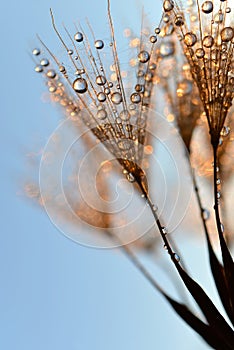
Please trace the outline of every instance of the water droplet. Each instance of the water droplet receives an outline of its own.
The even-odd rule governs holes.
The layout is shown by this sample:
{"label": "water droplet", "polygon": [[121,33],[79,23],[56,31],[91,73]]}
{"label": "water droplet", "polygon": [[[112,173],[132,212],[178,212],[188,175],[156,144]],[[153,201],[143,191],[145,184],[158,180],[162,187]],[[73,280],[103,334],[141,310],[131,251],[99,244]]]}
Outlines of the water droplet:
{"label": "water droplet", "polygon": [[126,175],[127,180],[132,183],[135,182],[135,176],[134,178],[133,174],[129,173]]}
{"label": "water droplet", "polygon": [[189,47],[192,47],[197,42],[197,38],[195,34],[191,32],[189,32],[185,34],[184,39],[185,44]]}
{"label": "water droplet", "polygon": [[165,43],[163,43],[161,44],[160,49],[160,53],[162,57],[167,57],[173,55],[175,50],[174,43],[170,41],[169,41]]}
{"label": "water droplet", "polygon": [[234,36],[234,32],[233,28],[230,27],[226,27],[222,29],[220,34],[221,36],[222,41],[224,42],[228,42],[232,40]]}
{"label": "water droplet", "polygon": [[174,260],[178,262],[180,261],[180,258],[178,254],[174,253]]}
{"label": "water droplet", "polygon": [[75,41],[80,42],[84,41],[83,40],[83,34],[81,32],[77,32],[74,36]]}
{"label": "water droplet", "polygon": [[112,88],[113,87],[113,83],[111,82],[109,82],[108,85],[109,88]]}
{"label": "water droplet", "polygon": [[110,93],[110,89],[109,88],[105,88],[104,92],[105,92],[106,95],[109,95]]}
{"label": "water droplet", "polygon": [[141,63],[145,63],[149,61],[150,57],[150,54],[146,51],[145,50],[141,51],[138,55],[138,58]]}
{"label": "water droplet", "polygon": [[66,69],[65,66],[61,65],[60,67],[59,65],[59,71],[62,73],[66,73]]}
{"label": "water droplet", "polygon": [[139,93],[133,93],[130,98],[132,103],[133,103],[137,104],[141,102],[141,97]]}
{"label": "water droplet", "polygon": [[174,7],[174,5],[173,1],[169,0],[165,0],[163,4],[164,11],[167,12],[171,11]]}
{"label": "water droplet", "polygon": [[46,74],[48,78],[53,79],[56,77],[56,73],[55,70],[51,69],[49,70],[48,70]]}
{"label": "water droplet", "polygon": [[150,37],[150,42],[152,43],[156,43],[157,41],[157,36],[153,35],[151,36]]}
{"label": "water droplet", "polygon": [[97,96],[99,102],[105,102],[106,100],[106,94],[103,92],[99,92]]}
{"label": "water droplet", "polygon": [[71,49],[67,51],[68,55],[73,55],[73,49],[72,51]]}
{"label": "water droplet", "polygon": [[202,10],[205,14],[209,14],[210,13],[213,11],[213,2],[211,1],[205,1],[202,5]]}
{"label": "water droplet", "polygon": [[124,110],[120,112],[119,117],[120,117],[122,121],[126,121],[130,119],[130,115],[128,111],[129,110]]}
{"label": "water droplet", "polygon": [[164,243],[164,248],[167,252],[168,248],[166,244],[165,245]]}
{"label": "water droplet", "polygon": [[166,227],[162,227],[162,232],[165,236],[167,234],[167,230]]}
{"label": "water droplet", "polygon": [[223,126],[223,127],[220,134],[221,134],[221,136],[225,137],[229,135],[230,131],[230,127],[226,126]]}
{"label": "water droplet", "polygon": [[37,65],[35,68],[35,72],[39,73],[43,72],[43,68],[42,65]]}
{"label": "water droplet", "polygon": [[32,54],[36,56],[40,55],[40,49],[36,48],[35,47],[32,51]]}
{"label": "water droplet", "polygon": [[103,120],[107,117],[107,113],[105,109],[101,109],[99,110],[98,110],[97,114],[97,118],[101,120]]}
{"label": "water droplet", "polygon": [[221,183],[221,179],[219,177],[216,182],[217,185],[220,185]]}
{"label": "water droplet", "polygon": [[117,105],[121,103],[122,101],[122,97],[121,93],[117,92],[115,92],[111,94],[111,101],[115,104]]}
{"label": "water droplet", "polygon": [[96,77],[96,83],[101,86],[105,85],[106,81],[106,80],[105,76],[101,75],[100,75]]}
{"label": "water droplet", "polygon": [[220,199],[221,198],[221,194],[219,190],[217,193],[217,199]]}
{"label": "water droplet", "polygon": [[220,227],[222,232],[224,232],[224,226],[221,222]]}
{"label": "water droplet", "polygon": [[156,29],[155,27],[155,34],[159,34],[161,30],[159,30],[161,29],[157,27]]}
{"label": "water droplet", "polygon": [[41,65],[46,67],[46,66],[50,65],[48,64],[50,63],[48,59],[45,58],[41,60],[40,63]]}
{"label": "water droplet", "polygon": [[203,209],[203,218],[204,220],[208,220],[210,216],[210,212],[206,209]]}
{"label": "water droplet", "polygon": [[178,26],[182,26],[184,23],[184,19],[182,15],[177,15],[175,19],[175,25]]}
{"label": "water droplet", "polygon": [[78,78],[74,80],[73,84],[73,88],[77,93],[81,93],[81,94],[86,92],[88,88],[88,86],[86,80],[82,78]]}
{"label": "water droplet", "polygon": [[214,40],[212,36],[210,35],[208,35],[204,37],[203,40],[203,46],[207,48],[209,48],[213,46],[214,42]]}
{"label": "water droplet", "polygon": [[101,40],[97,40],[96,39],[95,44],[96,49],[100,50],[101,49],[104,47],[104,42]]}
{"label": "water droplet", "polygon": [[197,58],[203,58],[205,56],[205,52],[203,48],[198,48],[195,52]]}

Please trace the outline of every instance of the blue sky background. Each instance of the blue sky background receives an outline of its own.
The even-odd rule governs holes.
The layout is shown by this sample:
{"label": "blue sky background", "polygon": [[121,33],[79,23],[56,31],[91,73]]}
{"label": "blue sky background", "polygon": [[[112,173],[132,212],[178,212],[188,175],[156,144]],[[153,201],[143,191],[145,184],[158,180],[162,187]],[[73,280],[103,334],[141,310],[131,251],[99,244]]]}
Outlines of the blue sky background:
{"label": "blue sky background", "polygon": [[[27,173],[26,154],[44,145],[47,139],[56,126],[58,119],[57,112],[51,105],[40,102],[44,87],[42,82],[33,71],[34,66],[28,53],[33,48],[36,41],[35,34],[39,33],[49,43],[55,40],[50,24],[49,7],[53,8],[58,22],[70,23],[88,16],[92,24],[101,32],[103,23],[108,22],[105,15],[106,5],[104,0],[69,1],[23,1],[19,2],[8,0],[1,5],[0,15],[2,32],[1,37],[1,120],[2,124],[1,143],[1,210],[2,224],[0,250],[0,348],[6,350],[16,349],[21,350],[81,350],[124,350],[161,349],[200,350],[208,348],[173,312],[162,298],[120,252],[89,249],[81,246],[64,237],[52,224],[45,213],[27,200],[21,194],[24,181],[31,176]],[[139,33],[141,12],[140,1],[120,1],[112,0],[112,12],[117,27],[133,26]],[[186,244],[185,239],[181,239],[181,247],[189,257],[191,266],[201,281],[209,286],[206,278],[208,269],[203,249],[199,240],[193,239]],[[143,3],[151,21],[157,23],[159,16],[159,2],[148,0]],[[165,287],[166,281],[159,269],[156,277]],[[154,264],[149,267],[154,271]],[[147,262],[146,257],[141,257]]]}

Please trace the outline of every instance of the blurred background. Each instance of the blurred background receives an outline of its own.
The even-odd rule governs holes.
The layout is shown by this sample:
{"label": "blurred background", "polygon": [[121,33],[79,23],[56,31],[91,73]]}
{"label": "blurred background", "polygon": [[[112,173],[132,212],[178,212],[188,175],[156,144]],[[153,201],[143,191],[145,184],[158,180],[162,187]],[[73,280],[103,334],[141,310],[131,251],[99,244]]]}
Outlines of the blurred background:
{"label": "blurred background", "polygon": [[[103,29],[107,28],[106,1],[57,1],[53,0],[36,2],[25,1],[17,2],[10,0],[2,4],[1,19],[2,30],[1,43],[2,48],[1,61],[2,90],[1,94],[2,108],[1,162],[2,179],[1,201],[2,223],[0,252],[0,274],[1,278],[0,293],[0,347],[5,350],[17,349],[21,350],[38,349],[74,350],[161,349],[200,350],[208,348],[196,334],[176,316],[169,306],[119,250],[107,250],[87,248],[68,239],[53,225],[44,211],[28,199],[24,193],[24,186],[31,177],[27,164],[32,155],[38,155],[61,118],[58,111],[49,103],[45,103],[43,82],[34,72],[34,64],[30,57],[32,49],[37,46],[36,32],[50,45],[55,48],[55,36],[51,26],[49,8],[52,7],[58,24],[64,23],[71,27],[73,22],[84,21],[87,16],[95,31],[103,37],[108,36]],[[199,280],[212,297],[216,298],[213,282],[210,282],[210,275],[204,238],[200,232],[200,225],[194,218],[198,212],[192,196],[185,219],[173,234],[173,238],[177,243],[194,277]],[[143,1],[129,0],[129,2],[112,0],[112,15],[114,19],[119,50],[124,50],[121,36],[124,29],[129,26],[137,35],[140,31]],[[174,272],[160,242],[158,251],[151,253],[144,251],[139,255],[142,261],[168,293],[176,296],[176,291],[166,274]],[[144,0],[144,11],[149,21],[157,26],[161,14],[160,1]]]}

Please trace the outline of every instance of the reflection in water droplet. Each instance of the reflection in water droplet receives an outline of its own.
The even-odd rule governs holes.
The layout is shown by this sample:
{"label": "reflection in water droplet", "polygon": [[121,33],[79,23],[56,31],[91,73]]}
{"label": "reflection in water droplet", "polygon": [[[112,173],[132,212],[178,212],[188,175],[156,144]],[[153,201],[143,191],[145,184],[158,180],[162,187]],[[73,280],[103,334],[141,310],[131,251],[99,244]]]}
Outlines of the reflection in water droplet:
{"label": "reflection in water droplet", "polygon": [[164,0],[163,7],[164,11],[167,12],[171,11],[174,7],[174,5],[173,1],[169,0]]}
{"label": "reflection in water droplet", "polygon": [[145,63],[149,61],[150,57],[149,53],[146,51],[145,50],[141,51],[138,55],[138,58],[141,63]]}
{"label": "reflection in water droplet", "polygon": [[75,41],[80,42],[84,41],[83,40],[83,34],[81,32],[77,32],[74,36]]}
{"label": "reflection in water droplet", "polygon": [[122,121],[126,121],[129,120],[130,116],[129,112],[127,111],[129,110],[125,110],[121,111],[119,115]]}
{"label": "reflection in water droplet", "polygon": [[185,44],[189,47],[193,46],[197,42],[197,38],[195,34],[191,32],[189,32],[185,34],[184,40]]}
{"label": "reflection in water droplet", "polygon": [[97,114],[97,118],[101,120],[103,120],[107,117],[107,113],[105,109],[101,109],[99,110],[98,110]]}
{"label": "reflection in water droplet", "polygon": [[198,48],[195,52],[197,58],[203,58],[205,56],[205,52],[203,48]]}
{"label": "reflection in water droplet", "polygon": [[36,56],[40,55],[40,49],[36,48],[35,47],[32,51],[32,54]]}
{"label": "reflection in water droplet", "polygon": [[78,79],[74,80],[73,84],[73,88],[77,93],[81,93],[81,94],[86,92],[88,88],[88,86],[86,80],[82,78],[76,78]]}
{"label": "reflection in water droplet", "polygon": [[210,13],[213,11],[213,2],[211,1],[205,1],[202,5],[202,10],[205,14],[209,14]]}
{"label": "reflection in water droplet", "polygon": [[174,53],[175,48],[174,47],[174,43],[170,41],[169,41],[165,43],[163,43],[161,44],[160,49],[160,53],[162,57],[167,57],[173,55]]}
{"label": "reflection in water droplet", "polygon": [[97,40],[96,39],[95,44],[96,49],[100,50],[101,49],[104,47],[104,42],[101,40]]}
{"label": "reflection in water droplet", "polygon": [[106,81],[106,80],[105,76],[100,75],[96,77],[96,83],[101,86],[104,85],[105,85]]}
{"label": "reflection in water droplet", "polygon": [[99,92],[97,96],[99,102],[105,102],[106,101],[106,97],[105,93],[101,92]]}
{"label": "reflection in water droplet", "polygon": [[35,72],[39,73],[43,72],[43,68],[42,65],[37,65],[35,68]]}
{"label": "reflection in water droplet", "polygon": [[130,98],[132,103],[133,103],[137,104],[141,102],[141,97],[139,93],[133,93]]}
{"label": "reflection in water droplet", "polygon": [[209,48],[213,46],[214,42],[214,40],[212,36],[210,35],[208,35],[204,37],[203,40],[203,46],[207,48]]}
{"label": "reflection in water droplet", "polygon": [[55,70],[51,69],[49,70],[48,70],[46,74],[48,78],[53,79],[56,77],[56,73]]}
{"label": "reflection in water droplet", "polygon": [[203,218],[204,220],[208,220],[210,216],[210,212],[206,209],[203,209]]}
{"label": "reflection in water droplet", "polygon": [[122,97],[121,93],[117,92],[115,92],[111,94],[111,101],[115,104],[117,105],[121,103],[122,101]]}
{"label": "reflection in water droplet", "polygon": [[234,36],[234,32],[233,28],[229,27],[226,27],[222,29],[221,34],[221,38],[223,42],[228,42],[232,40]]}
{"label": "reflection in water droplet", "polygon": [[49,64],[49,60],[45,58],[41,60],[40,63],[42,66],[48,66]]}
{"label": "reflection in water droplet", "polygon": [[180,260],[180,258],[178,254],[174,253],[174,258],[178,263]]}

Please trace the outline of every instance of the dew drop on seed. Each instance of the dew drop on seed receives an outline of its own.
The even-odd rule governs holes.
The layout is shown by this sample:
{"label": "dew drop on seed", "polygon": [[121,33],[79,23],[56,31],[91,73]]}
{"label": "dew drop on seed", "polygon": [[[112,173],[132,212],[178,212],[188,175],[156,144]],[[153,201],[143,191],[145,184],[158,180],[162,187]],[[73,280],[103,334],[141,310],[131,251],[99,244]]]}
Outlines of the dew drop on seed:
{"label": "dew drop on seed", "polygon": [[106,94],[103,92],[99,92],[97,96],[99,102],[105,102],[106,100]]}
{"label": "dew drop on seed", "polygon": [[127,180],[131,183],[135,182],[135,176],[134,178],[133,174],[129,173],[126,175]]}
{"label": "dew drop on seed", "polygon": [[32,54],[36,56],[40,55],[40,49],[36,48],[35,47],[32,51]]}
{"label": "dew drop on seed", "polygon": [[101,120],[103,120],[107,117],[107,113],[105,109],[101,109],[99,110],[98,110],[97,114],[97,118]]}
{"label": "dew drop on seed", "polygon": [[59,71],[62,73],[66,73],[66,68],[62,65],[60,66],[59,67]]}
{"label": "dew drop on seed", "polygon": [[149,61],[150,57],[150,54],[146,51],[145,50],[141,51],[138,55],[138,58],[141,63],[145,63]]}
{"label": "dew drop on seed", "polygon": [[171,11],[174,7],[174,5],[173,1],[169,0],[164,0],[163,7],[164,11],[167,12]]}
{"label": "dew drop on seed", "polygon": [[121,103],[122,101],[122,97],[121,93],[117,92],[115,92],[111,94],[111,101],[115,104],[117,105]]}
{"label": "dew drop on seed", "polygon": [[204,57],[205,56],[205,52],[204,49],[200,48],[198,48],[195,52],[196,57],[200,59]]}
{"label": "dew drop on seed", "polygon": [[141,97],[139,93],[133,93],[130,98],[132,103],[133,103],[137,104],[141,102]]}
{"label": "dew drop on seed", "polygon": [[160,34],[160,30],[161,32],[160,28],[156,27],[158,28],[155,28],[155,34]]}
{"label": "dew drop on seed", "polygon": [[184,40],[185,44],[189,47],[192,47],[197,42],[197,38],[195,34],[191,32],[189,32],[185,34]]}
{"label": "dew drop on seed", "polygon": [[104,42],[101,40],[97,40],[96,39],[95,44],[96,49],[101,50],[99,49],[103,49],[104,45]]}
{"label": "dew drop on seed", "polygon": [[209,219],[210,215],[210,213],[207,209],[203,209],[203,218],[205,221]]}
{"label": "dew drop on seed", "polygon": [[165,43],[163,43],[161,44],[160,49],[160,55],[163,57],[167,57],[173,55],[175,50],[174,43],[170,41],[169,41]]}
{"label": "dew drop on seed", "polygon": [[49,70],[48,70],[46,74],[48,78],[53,79],[56,77],[56,73],[55,70],[51,69]]}
{"label": "dew drop on seed", "polygon": [[73,84],[73,88],[77,93],[81,93],[81,94],[86,92],[88,88],[88,86],[86,80],[82,78],[78,78],[74,80]]}
{"label": "dew drop on seed", "polygon": [[213,46],[214,42],[214,40],[212,36],[210,35],[208,35],[204,37],[203,40],[203,46],[207,48],[209,48]]}
{"label": "dew drop on seed", "polygon": [[119,117],[120,117],[122,121],[126,121],[130,119],[130,115],[128,111],[129,110],[124,110],[120,112]]}
{"label": "dew drop on seed", "polygon": [[230,27],[226,27],[222,29],[220,34],[221,36],[222,41],[224,42],[228,42],[232,40],[234,36],[234,32],[233,28]]}
{"label": "dew drop on seed", "polygon": [[150,42],[152,43],[156,43],[157,41],[157,36],[153,35],[151,36],[150,37]]}
{"label": "dew drop on seed", "polygon": [[220,134],[221,134],[221,136],[225,137],[229,135],[230,131],[230,127],[226,126],[223,126],[223,127]]}
{"label": "dew drop on seed", "polygon": [[182,15],[177,15],[175,19],[175,25],[178,26],[183,26],[184,24],[184,19]]}
{"label": "dew drop on seed", "polygon": [[41,60],[40,63],[42,66],[46,66],[45,67],[49,65],[49,60],[45,58]]}
{"label": "dew drop on seed", "polygon": [[83,40],[83,34],[81,32],[77,32],[74,36],[75,41],[80,42],[84,41]]}
{"label": "dew drop on seed", "polygon": [[43,72],[43,68],[42,65],[37,65],[35,68],[35,72],[39,73]]}
{"label": "dew drop on seed", "polygon": [[211,1],[205,1],[202,5],[202,9],[203,13],[208,14],[212,12],[213,10],[213,2]]}
{"label": "dew drop on seed", "polygon": [[106,84],[106,80],[105,76],[101,75],[100,75],[96,77],[96,81],[97,85],[102,86]]}

